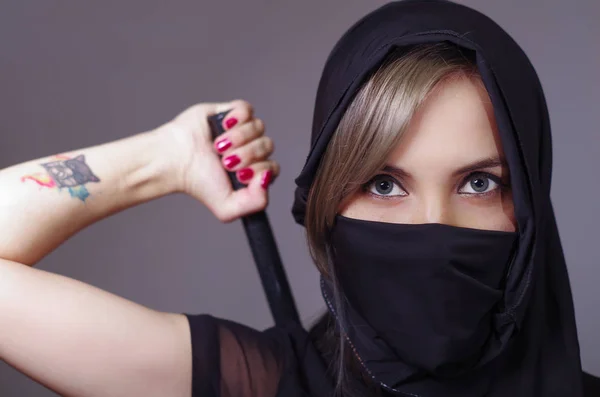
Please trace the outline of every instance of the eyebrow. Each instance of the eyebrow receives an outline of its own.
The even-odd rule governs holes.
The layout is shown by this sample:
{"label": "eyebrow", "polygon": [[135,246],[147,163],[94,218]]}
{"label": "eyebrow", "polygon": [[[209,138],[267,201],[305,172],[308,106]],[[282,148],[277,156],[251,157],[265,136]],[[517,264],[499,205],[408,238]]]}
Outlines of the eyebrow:
{"label": "eyebrow", "polygon": [[[453,176],[460,175],[479,170],[489,168],[493,168],[498,167],[507,168],[507,164],[505,159],[497,157],[491,157],[489,158],[482,159],[466,165],[458,169],[453,172]],[[397,175],[404,178],[409,178],[412,176],[407,172],[401,168],[386,164],[383,169],[383,171]]]}
{"label": "eyebrow", "polygon": [[489,158],[483,159],[467,165],[457,170],[452,174],[457,175],[463,174],[482,169],[500,167],[507,168],[507,164],[505,160],[498,157]]}

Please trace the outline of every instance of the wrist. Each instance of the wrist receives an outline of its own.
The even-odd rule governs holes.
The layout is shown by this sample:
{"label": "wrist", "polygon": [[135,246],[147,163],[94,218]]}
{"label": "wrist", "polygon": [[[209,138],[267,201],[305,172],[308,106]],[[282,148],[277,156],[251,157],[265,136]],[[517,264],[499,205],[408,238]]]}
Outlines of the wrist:
{"label": "wrist", "polygon": [[172,123],[169,122],[149,132],[150,138],[153,142],[153,158],[150,166],[154,171],[157,178],[157,182],[164,187],[166,194],[175,193],[179,193],[184,191],[184,180],[185,166],[188,162],[186,155],[187,151],[181,149],[192,144],[189,140],[189,135]]}

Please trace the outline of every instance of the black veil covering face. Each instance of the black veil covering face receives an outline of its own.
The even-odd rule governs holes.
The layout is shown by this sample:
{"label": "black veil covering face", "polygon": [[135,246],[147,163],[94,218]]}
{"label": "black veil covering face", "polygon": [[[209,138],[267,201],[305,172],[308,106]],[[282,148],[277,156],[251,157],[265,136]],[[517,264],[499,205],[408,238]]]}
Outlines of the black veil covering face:
{"label": "black veil covering face", "polygon": [[[489,347],[485,355],[495,357],[491,362],[475,367],[473,373],[448,380],[449,395],[465,396],[476,395],[478,380],[487,379],[493,384],[488,396],[581,396],[581,367],[570,285],[550,198],[550,186],[552,161],[549,117],[541,85],[533,67],[524,53],[508,34],[489,18],[467,7],[443,0],[406,0],[388,4],[371,13],[352,26],[334,47],[327,61],[319,84],[314,113],[310,151],[303,169],[297,179],[293,214],[298,223],[303,224],[308,194],[324,151],[343,114],[362,85],[390,54],[412,45],[446,41],[475,52],[477,67],[492,101],[506,160],[510,170],[518,239],[513,261],[507,274],[501,306],[494,315],[494,333],[499,343]],[[427,397],[425,389],[404,393],[400,394]]]}

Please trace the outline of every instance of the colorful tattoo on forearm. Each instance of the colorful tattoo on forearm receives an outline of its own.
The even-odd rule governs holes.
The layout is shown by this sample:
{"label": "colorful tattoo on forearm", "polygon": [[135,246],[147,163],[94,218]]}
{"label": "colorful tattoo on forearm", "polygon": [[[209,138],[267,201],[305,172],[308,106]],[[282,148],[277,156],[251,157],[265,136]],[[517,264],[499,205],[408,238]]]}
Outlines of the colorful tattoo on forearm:
{"label": "colorful tattoo on forearm", "polygon": [[90,195],[84,184],[91,182],[100,182],[99,178],[95,176],[89,167],[85,162],[85,155],[80,155],[74,158],[70,158],[63,155],[54,156],[55,161],[48,162],[40,165],[47,171],[28,175],[22,177],[20,181],[24,182],[30,180],[45,188],[56,189],[60,191],[65,187],[73,198],[77,198],[84,202]]}

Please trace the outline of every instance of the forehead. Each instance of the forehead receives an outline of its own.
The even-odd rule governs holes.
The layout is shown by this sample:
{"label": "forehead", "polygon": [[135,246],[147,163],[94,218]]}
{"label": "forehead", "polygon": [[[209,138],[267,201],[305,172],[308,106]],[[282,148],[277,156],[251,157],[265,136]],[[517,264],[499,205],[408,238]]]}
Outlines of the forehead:
{"label": "forehead", "polygon": [[398,146],[391,155],[390,161],[409,167],[411,164],[438,163],[443,166],[448,166],[452,163],[464,163],[473,160],[479,160],[483,157],[502,157],[502,149],[491,102],[483,84],[475,78],[457,77],[441,83],[431,92],[427,99],[414,115]]}

